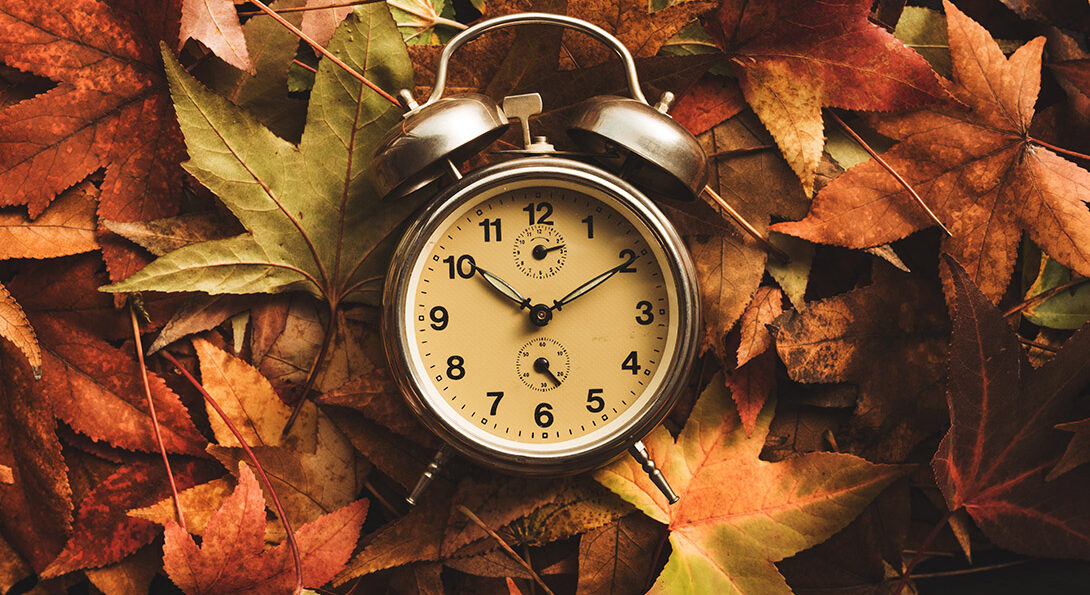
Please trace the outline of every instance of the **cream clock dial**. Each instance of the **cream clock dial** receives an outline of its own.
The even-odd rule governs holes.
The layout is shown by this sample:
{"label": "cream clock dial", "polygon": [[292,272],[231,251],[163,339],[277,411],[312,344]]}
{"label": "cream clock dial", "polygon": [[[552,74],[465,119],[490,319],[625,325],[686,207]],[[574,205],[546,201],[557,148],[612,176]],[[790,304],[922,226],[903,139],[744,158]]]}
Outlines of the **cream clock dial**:
{"label": "cream clock dial", "polygon": [[554,160],[529,159],[502,166],[491,176],[482,172],[479,188],[468,182],[417,230],[416,241],[398,251],[403,261],[395,288],[397,341],[387,347],[404,355],[399,359],[411,378],[410,403],[458,447],[486,458],[493,454],[508,461],[585,460],[583,467],[619,453],[661,418],[676,396],[679,379],[691,359],[695,302],[688,261],[665,237],[650,203],[590,167],[565,164],[562,173],[545,166]]}

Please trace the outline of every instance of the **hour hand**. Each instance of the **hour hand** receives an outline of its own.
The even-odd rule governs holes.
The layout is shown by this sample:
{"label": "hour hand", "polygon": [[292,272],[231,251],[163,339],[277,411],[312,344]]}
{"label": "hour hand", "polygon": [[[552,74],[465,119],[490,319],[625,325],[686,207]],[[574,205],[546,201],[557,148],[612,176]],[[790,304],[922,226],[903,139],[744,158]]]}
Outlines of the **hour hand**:
{"label": "hour hand", "polygon": [[476,265],[475,269],[488,284],[506,297],[519,304],[521,308],[525,308],[530,307],[530,300],[522,295],[509,284],[494,274]]}

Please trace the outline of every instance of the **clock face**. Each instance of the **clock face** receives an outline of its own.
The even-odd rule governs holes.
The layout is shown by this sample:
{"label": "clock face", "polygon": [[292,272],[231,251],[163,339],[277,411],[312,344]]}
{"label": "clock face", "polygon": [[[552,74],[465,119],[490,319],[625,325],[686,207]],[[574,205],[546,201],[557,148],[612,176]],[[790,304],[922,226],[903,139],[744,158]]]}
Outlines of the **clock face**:
{"label": "clock face", "polygon": [[577,452],[614,438],[638,423],[663,398],[659,390],[677,363],[680,326],[678,267],[671,265],[659,235],[632,206],[598,187],[573,180],[529,178],[485,188],[450,207],[432,223],[411,259],[408,281],[399,306],[407,358],[425,405],[458,434],[495,450],[531,456]]}

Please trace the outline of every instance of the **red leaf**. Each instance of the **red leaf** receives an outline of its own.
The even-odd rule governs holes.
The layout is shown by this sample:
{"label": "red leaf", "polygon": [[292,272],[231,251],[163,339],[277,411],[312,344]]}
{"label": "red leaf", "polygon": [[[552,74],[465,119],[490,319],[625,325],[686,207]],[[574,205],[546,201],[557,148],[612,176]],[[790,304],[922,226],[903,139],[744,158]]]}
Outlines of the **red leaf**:
{"label": "red leaf", "polygon": [[[265,530],[265,503],[261,489],[254,475],[245,464],[240,464],[239,483],[235,491],[211,517],[199,548],[189,533],[173,522],[167,523],[164,550],[164,568],[176,585],[189,595],[284,593],[290,592],[295,583],[294,567],[287,542],[265,551],[263,541]],[[344,565],[354,549],[367,511],[367,501],[360,500],[298,528],[296,532],[302,563],[304,587],[318,587],[331,580]]]}
{"label": "red leaf", "polygon": [[882,28],[868,21],[871,0],[783,0],[771,1],[725,0],[709,20],[708,30],[729,57],[747,101],[770,131],[809,194],[825,140],[820,109],[827,106],[858,110],[881,110],[902,109],[940,101],[947,96],[926,61]]}
{"label": "red leaf", "polygon": [[710,130],[719,124],[731,118],[747,106],[736,80],[706,74],[681,93],[670,113],[672,117],[694,135],[699,135]]}
{"label": "red leaf", "polygon": [[[149,506],[170,495],[166,473],[161,462],[149,463],[136,463],[121,467],[91,492],[80,505],[73,535],[61,553],[41,575],[45,577],[55,577],[79,569],[100,567],[120,561],[154,539],[159,533],[159,527],[149,521],[128,516],[129,509]],[[183,463],[174,462],[172,468],[178,489],[183,490],[215,477],[213,470],[219,468],[203,462],[190,460]]]}
{"label": "red leaf", "polygon": [[[43,351],[43,378],[34,389],[53,406],[54,414],[78,431],[96,440],[103,440],[122,448],[154,452],[158,450],[152,430],[152,424],[137,362],[131,350],[120,350],[82,329],[48,317],[31,315],[31,322],[38,331]],[[148,372],[149,382],[165,446],[171,452],[203,456],[206,441],[197,430],[179,398],[158,375]]]}
{"label": "red leaf", "polygon": [[[169,101],[155,43],[140,33],[156,31],[173,44],[177,34],[178,7],[176,1],[148,2],[140,10],[165,23],[142,23],[131,14],[120,14],[96,0],[72,0],[64,3],[5,1],[0,4],[0,60],[13,67],[58,81],[58,85],[48,92],[0,111],[0,205],[28,204],[31,217],[43,211],[56,194],[100,168],[107,168],[99,208],[100,217],[115,221],[133,221],[173,215],[184,175],[178,164],[184,153]],[[109,235],[103,240],[103,251],[113,280],[124,278],[141,266],[143,257]]]}
{"label": "red leaf", "polygon": [[1090,510],[1084,501],[1090,489],[1090,471],[1083,465],[1047,483],[1045,478],[1064,452],[1069,436],[1054,427],[1070,414],[1080,391],[1090,383],[1090,330],[1085,328],[1070,338],[1053,360],[1036,370],[1030,368],[1014,333],[961,266],[950,257],[945,257],[952,275],[952,332],[948,396],[951,424],[932,461],[936,478],[951,511],[964,508],[995,545],[1028,555],[1073,558],[1090,558]]}

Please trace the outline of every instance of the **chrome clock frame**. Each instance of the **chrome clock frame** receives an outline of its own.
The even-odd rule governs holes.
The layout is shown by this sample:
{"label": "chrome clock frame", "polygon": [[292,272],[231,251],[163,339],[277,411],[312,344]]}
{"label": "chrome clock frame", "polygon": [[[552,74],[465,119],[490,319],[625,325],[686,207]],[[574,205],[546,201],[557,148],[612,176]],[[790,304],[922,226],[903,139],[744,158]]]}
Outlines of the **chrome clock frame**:
{"label": "chrome clock frame", "polygon": [[[674,405],[684,389],[696,357],[700,328],[700,307],[695,270],[686,247],[674,227],[652,201],[628,182],[600,168],[572,160],[547,157],[531,157],[510,161],[477,170],[447,188],[429,203],[406,232],[395,253],[387,275],[384,291],[383,337],[386,353],[396,381],[410,407],[426,426],[459,452],[477,463],[513,474],[529,476],[568,475],[599,467],[621,455],[657,426]],[[431,407],[423,394],[431,379],[411,363],[410,347],[413,331],[404,324],[414,266],[431,236],[454,210],[497,186],[527,180],[564,180],[602,191],[624,205],[651,230],[666,256],[665,266],[669,267],[676,284],[678,329],[672,347],[675,356],[662,374],[656,393],[650,396],[628,426],[603,442],[591,443],[575,452],[546,456],[518,455],[496,450],[459,431],[452,421],[456,414]]]}

